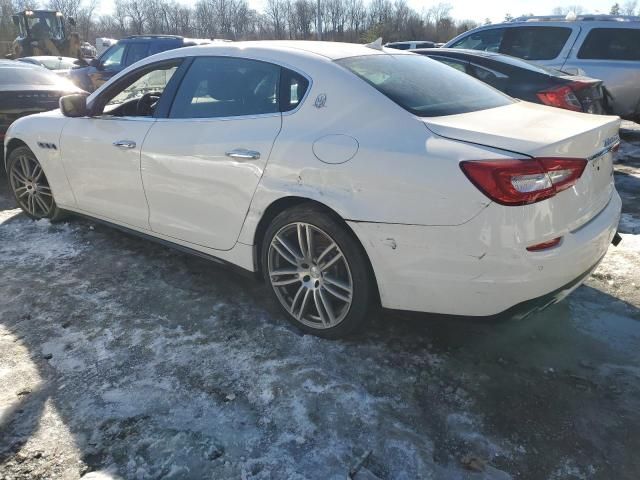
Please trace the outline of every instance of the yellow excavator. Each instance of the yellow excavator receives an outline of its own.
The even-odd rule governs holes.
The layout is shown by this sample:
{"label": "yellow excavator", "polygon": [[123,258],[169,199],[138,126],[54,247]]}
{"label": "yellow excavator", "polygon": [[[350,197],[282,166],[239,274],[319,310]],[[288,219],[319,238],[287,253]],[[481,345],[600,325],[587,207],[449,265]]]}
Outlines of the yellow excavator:
{"label": "yellow excavator", "polygon": [[67,33],[67,24],[72,27],[77,23],[71,16],[65,21],[62,12],[51,10],[25,10],[12,16],[12,20],[18,30],[18,36],[13,43],[13,52],[6,56],[13,59],[30,56],[49,55],[82,58],[79,33]]}

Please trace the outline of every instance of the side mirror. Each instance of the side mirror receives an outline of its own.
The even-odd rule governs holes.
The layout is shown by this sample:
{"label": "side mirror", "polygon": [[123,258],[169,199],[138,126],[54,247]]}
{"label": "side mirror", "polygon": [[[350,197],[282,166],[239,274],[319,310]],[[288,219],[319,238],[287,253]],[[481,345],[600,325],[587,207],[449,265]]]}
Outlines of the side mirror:
{"label": "side mirror", "polygon": [[89,65],[96,68],[100,70],[103,68],[101,63],[99,59],[98,58],[94,58],[90,60]]}
{"label": "side mirror", "polygon": [[75,18],[71,17],[68,17],[67,19],[68,23],[72,26],[76,26],[76,22]]}
{"label": "side mirror", "polygon": [[75,66],[82,67],[88,66],[90,64],[83,58],[79,58],[81,59],[76,59],[73,63]]}
{"label": "side mirror", "polygon": [[86,101],[87,96],[83,94],[74,94],[61,97],[59,101],[59,105],[60,109],[64,116],[69,117],[83,117],[88,115],[88,111]]}

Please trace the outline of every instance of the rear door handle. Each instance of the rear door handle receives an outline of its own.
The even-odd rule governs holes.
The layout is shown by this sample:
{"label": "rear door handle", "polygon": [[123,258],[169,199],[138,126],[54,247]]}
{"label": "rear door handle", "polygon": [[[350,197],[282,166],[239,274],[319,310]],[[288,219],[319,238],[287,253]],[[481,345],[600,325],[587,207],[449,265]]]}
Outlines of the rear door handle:
{"label": "rear door handle", "polygon": [[237,159],[244,160],[255,160],[260,159],[261,154],[257,151],[250,150],[239,148],[225,152],[226,156]]}
{"label": "rear door handle", "polygon": [[113,146],[123,149],[131,149],[136,147],[136,142],[128,140],[121,140],[113,142]]}

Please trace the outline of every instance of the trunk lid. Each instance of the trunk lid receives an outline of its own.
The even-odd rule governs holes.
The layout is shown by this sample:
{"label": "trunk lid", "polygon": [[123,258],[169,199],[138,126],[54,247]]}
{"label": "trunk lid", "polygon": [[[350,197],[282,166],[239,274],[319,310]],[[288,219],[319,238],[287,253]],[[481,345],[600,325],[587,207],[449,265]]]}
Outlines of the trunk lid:
{"label": "trunk lid", "polygon": [[438,135],[451,139],[500,149],[532,157],[580,158],[588,160],[588,164],[575,186],[559,193],[553,197],[535,204],[545,209],[552,218],[554,232],[576,229],[598,214],[608,203],[614,190],[613,175],[613,153],[610,148],[619,141],[618,133],[620,122],[619,117],[591,115],[524,102],[517,102],[507,106],[457,115],[421,119],[429,130]]}

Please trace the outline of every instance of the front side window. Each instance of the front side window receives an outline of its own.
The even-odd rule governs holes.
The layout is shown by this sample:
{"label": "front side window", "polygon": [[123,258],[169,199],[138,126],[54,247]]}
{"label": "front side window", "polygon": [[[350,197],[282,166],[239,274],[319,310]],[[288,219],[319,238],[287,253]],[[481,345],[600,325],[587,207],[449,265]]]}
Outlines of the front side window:
{"label": "front side window", "polygon": [[104,69],[108,71],[112,71],[119,70],[122,64],[125,47],[125,44],[116,44],[109,49],[103,56],[101,60],[101,63]]}
{"label": "front side window", "polygon": [[429,117],[459,114],[493,108],[510,104],[513,100],[466,74],[420,55],[388,55],[371,55],[341,59],[336,62],[343,66],[408,111],[418,116]]}
{"label": "front side window", "polygon": [[595,28],[590,31],[578,53],[578,58],[583,59],[618,60],[628,60],[626,61],[640,60],[640,29],[616,28]]}
{"label": "front side window", "polygon": [[279,109],[278,89],[280,74],[280,67],[269,63],[247,59],[224,57],[200,57],[195,59],[182,81],[177,93],[169,115],[170,118],[216,118],[277,113]]}
{"label": "front side window", "polygon": [[148,56],[149,44],[147,43],[131,43],[129,47],[127,54],[127,66],[147,57]]}
{"label": "front side window", "polygon": [[181,60],[176,60],[141,69],[126,76],[113,88],[106,91],[96,100],[96,114],[102,113],[112,116],[153,116],[157,105],[173,75],[180,66]]}
{"label": "front side window", "polygon": [[453,48],[479,50],[492,52],[496,52],[499,50],[505,30],[504,28],[493,28],[472,33],[458,41],[451,46]]}
{"label": "front side window", "polygon": [[509,28],[505,31],[500,45],[499,52],[505,54],[529,60],[549,60],[554,59],[559,55],[572,32],[571,28],[563,27],[518,27],[516,28]]}

